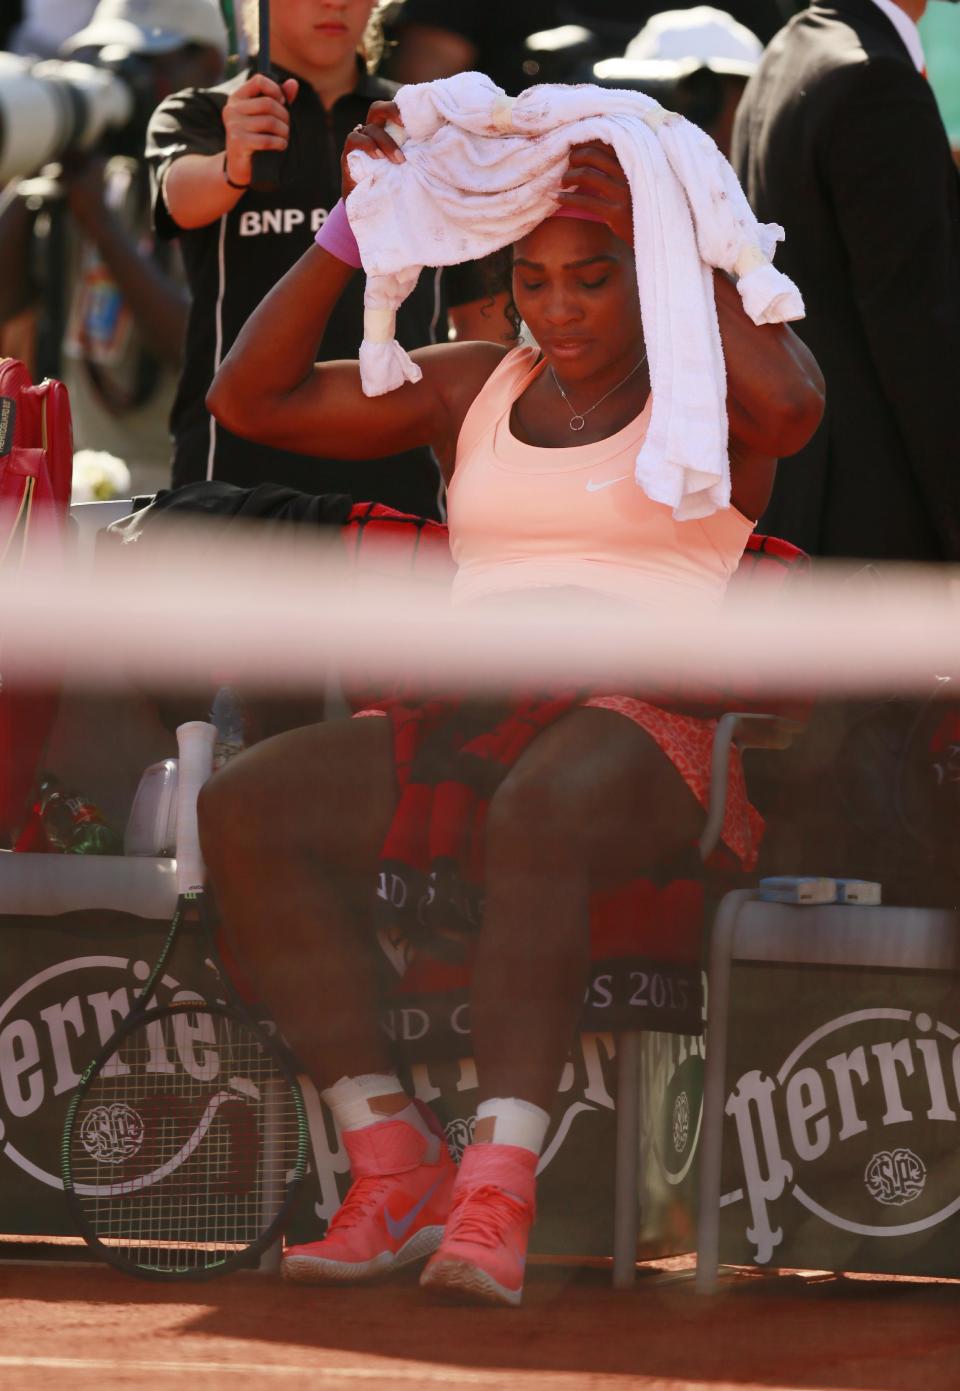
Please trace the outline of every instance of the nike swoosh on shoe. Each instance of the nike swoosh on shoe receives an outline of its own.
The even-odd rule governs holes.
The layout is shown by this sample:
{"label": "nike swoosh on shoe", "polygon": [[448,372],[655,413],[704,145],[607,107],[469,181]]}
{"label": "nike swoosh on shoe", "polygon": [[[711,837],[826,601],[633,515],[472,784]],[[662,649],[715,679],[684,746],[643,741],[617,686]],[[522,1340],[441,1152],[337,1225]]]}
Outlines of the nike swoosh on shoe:
{"label": "nike swoosh on shoe", "polygon": [[398,1219],[391,1214],[389,1207],[385,1208],[384,1216],[387,1229],[393,1240],[401,1240],[405,1235],[442,1180],[438,1178],[405,1215]]}

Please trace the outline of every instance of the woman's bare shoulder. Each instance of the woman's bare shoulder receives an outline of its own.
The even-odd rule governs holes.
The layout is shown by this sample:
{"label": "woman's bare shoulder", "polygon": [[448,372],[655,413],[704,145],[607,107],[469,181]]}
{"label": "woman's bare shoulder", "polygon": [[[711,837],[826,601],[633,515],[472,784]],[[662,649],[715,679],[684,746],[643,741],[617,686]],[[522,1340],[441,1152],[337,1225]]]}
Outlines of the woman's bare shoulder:
{"label": "woman's bare shoulder", "polygon": [[479,340],[432,345],[418,350],[411,355],[424,373],[424,377],[445,403],[454,431],[458,432],[467,410],[487,381],[513,349],[497,344]]}
{"label": "woman's bare shoulder", "polygon": [[438,384],[450,383],[454,385],[465,377],[485,381],[513,349],[484,340],[470,340],[461,342],[439,343],[418,349],[410,355],[424,372],[435,378]]}
{"label": "woman's bare shoulder", "polygon": [[430,345],[410,354],[423,373],[424,382],[440,406],[440,414],[444,424],[432,441],[446,481],[452,476],[458,438],[469,409],[491,376],[513,350],[502,345],[479,340]]}

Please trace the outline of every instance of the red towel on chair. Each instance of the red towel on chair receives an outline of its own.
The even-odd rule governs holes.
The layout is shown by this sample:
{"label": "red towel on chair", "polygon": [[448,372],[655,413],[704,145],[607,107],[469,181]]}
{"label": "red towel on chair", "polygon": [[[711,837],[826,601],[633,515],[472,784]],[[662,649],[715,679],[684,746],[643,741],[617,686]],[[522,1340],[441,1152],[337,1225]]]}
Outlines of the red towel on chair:
{"label": "red towel on chair", "polygon": [[498,785],[537,734],[578,703],[574,693],[565,696],[522,699],[508,703],[437,700],[418,705],[392,701],[386,708],[393,725],[396,771],[401,796],[383,848],[378,878],[379,921],[391,940],[407,939],[413,946],[445,959],[462,959],[464,943],[479,930],[483,909],[483,842],[489,802]]}

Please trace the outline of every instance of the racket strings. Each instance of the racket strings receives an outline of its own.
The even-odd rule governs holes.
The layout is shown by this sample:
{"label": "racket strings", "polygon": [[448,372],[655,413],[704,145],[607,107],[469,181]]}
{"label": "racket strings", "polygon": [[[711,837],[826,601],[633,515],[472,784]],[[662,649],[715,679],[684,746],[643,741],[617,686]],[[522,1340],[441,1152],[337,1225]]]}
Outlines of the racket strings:
{"label": "racket strings", "polygon": [[102,1243],[138,1268],[176,1273],[213,1268],[256,1243],[273,1223],[302,1164],[302,1119],[290,1084],[271,1052],[252,1029],[236,1019],[204,1010],[190,1009],[164,1013],[133,1028],[97,1073],[79,1107],[70,1143],[74,1190],[85,1222]]}

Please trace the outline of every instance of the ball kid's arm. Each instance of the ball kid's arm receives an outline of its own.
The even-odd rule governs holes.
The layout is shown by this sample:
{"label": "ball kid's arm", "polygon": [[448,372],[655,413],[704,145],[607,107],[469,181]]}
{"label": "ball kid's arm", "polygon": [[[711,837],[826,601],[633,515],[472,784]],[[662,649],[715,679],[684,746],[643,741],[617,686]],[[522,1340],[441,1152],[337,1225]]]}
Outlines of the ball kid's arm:
{"label": "ball kid's arm", "polygon": [[260,150],[284,151],[289,141],[290,125],[289,107],[296,95],[299,85],[296,79],[286,79],[281,85],[262,73],[256,73],[231,94],[222,112],[224,131],[224,152],[209,155],[194,153],[183,154],[170,165],[163,177],[163,196],[169,214],[178,227],[188,230],[209,225],[228,212],[238,203],[251,183],[253,154]]}

